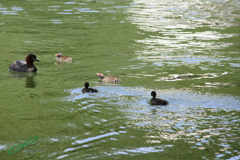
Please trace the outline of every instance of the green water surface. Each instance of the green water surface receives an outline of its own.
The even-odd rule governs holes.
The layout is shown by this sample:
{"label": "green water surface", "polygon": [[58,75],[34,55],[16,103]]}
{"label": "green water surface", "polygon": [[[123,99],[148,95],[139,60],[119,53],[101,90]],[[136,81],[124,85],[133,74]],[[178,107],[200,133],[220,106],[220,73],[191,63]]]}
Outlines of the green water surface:
{"label": "green water surface", "polygon": [[[136,0],[132,1],[124,0],[77,0],[69,1],[25,0],[0,1],[0,52],[1,57],[0,70],[0,159],[131,159],[240,159],[240,65],[239,28],[240,22],[239,1],[161,1]],[[41,62],[34,62],[38,69],[38,73],[19,73],[8,70],[9,65],[19,59],[24,59],[30,53],[34,53]],[[156,90],[158,97],[168,100],[171,105],[165,106],[151,106],[149,102],[151,98],[150,94],[152,90]],[[115,84],[99,82],[96,73],[100,73],[121,77],[121,83]],[[73,63],[57,64],[54,56],[57,52],[72,57]],[[99,93],[95,94],[83,94],[81,91],[85,82],[89,82],[91,87],[98,89]],[[12,154],[7,152],[17,144],[25,144],[22,150]],[[25,142],[34,136],[37,140],[32,146]]]}

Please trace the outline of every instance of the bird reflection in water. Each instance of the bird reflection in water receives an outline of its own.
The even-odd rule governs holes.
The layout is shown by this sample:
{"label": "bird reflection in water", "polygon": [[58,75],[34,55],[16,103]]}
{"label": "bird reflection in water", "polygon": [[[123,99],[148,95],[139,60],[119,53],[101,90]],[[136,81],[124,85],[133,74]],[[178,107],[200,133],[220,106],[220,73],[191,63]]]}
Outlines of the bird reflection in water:
{"label": "bird reflection in water", "polygon": [[34,79],[34,77],[38,74],[35,72],[17,72],[9,70],[9,71],[12,76],[12,78],[25,79],[25,87],[28,88],[34,88],[36,87],[36,83]]}

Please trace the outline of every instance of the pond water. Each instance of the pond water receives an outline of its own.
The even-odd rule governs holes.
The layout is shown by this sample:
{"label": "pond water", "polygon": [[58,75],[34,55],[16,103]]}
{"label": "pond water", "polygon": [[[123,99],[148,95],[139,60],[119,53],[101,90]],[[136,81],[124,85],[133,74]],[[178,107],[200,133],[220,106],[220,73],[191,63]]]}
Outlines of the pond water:
{"label": "pond water", "polygon": [[[188,0],[184,1],[158,0],[76,0],[70,1],[64,0],[58,1],[36,0],[13,0],[0,2],[0,43],[2,60],[0,66],[0,95],[1,99],[0,140],[0,159],[134,159],[199,159],[240,159],[240,58],[239,54],[240,30],[240,0]],[[19,73],[8,70],[9,65],[15,60],[24,59],[28,53],[35,53],[40,62],[34,62],[39,71],[35,73]],[[121,83],[115,84],[99,82],[96,72],[121,77]],[[151,90],[157,91],[157,96],[170,102],[168,106],[150,106]],[[58,64],[54,56],[57,52],[72,57],[73,63]],[[97,89],[100,93],[92,94],[83,94],[82,90],[84,82],[89,82],[91,87]]]}

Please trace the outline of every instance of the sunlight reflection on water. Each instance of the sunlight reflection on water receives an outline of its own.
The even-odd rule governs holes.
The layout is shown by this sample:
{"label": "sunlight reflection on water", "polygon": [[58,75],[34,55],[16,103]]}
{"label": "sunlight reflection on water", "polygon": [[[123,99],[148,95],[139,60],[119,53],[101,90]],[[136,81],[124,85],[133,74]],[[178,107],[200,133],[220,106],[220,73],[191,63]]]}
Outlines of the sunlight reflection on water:
{"label": "sunlight reflection on water", "polygon": [[[208,53],[211,50],[225,48],[234,44],[231,43],[219,42],[214,42],[223,38],[228,38],[236,36],[236,34],[223,34],[217,31],[196,31],[197,28],[207,27],[217,29],[224,29],[231,26],[236,25],[234,22],[227,23],[234,17],[240,17],[233,12],[238,9],[237,8],[234,3],[228,3],[225,1],[217,1],[213,2],[203,1],[172,1],[170,6],[168,1],[162,1],[160,2],[156,0],[149,1],[143,0],[135,0],[136,5],[127,10],[132,14],[128,17],[132,24],[137,24],[140,29],[146,32],[149,32],[149,38],[135,41],[146,46],[143,50],[136,52],[137,58],[138,59],[146,61],[146,60],[155,62],[154,64],[162,66],[161,60],[167,65],[176,65],[174,66],[196,63],[200,63],[219,60],[224,62],[227,58],[220,57],[221,55]],[[218,3],[222,3],[227,6],[227,10],[221,10],[222,8],[218,6]],[[199,57],[196,53],[201,53],[206,54],[206,58]],[[210,18],[216,16],[217,15],[218,19]],[[157,33],[161,36],[156,36]],[[211,66],[206,67],[211,69]],[[189,31],[190,30],[195,31],[193,32]]]}
{"label": "sunlight reflection on water", "polygon": [[[143,147],[132,149],[116,149],[112,148],[111,151],[107,151],[108,155],[117,154],[127,154],[131,155],[140,152],[157,152],[164,151],[164,148],[173,146],[164,145],[160,145],[163,140],[183,140],[201,150],[217,145],[221,145],[222,139],[227,146],[223,146],[224,150],[230,153],[233,152],[231,145],[235,143],[240,137],[236,137],[235,130],[239,130],[239,118],[235,112],[235,110],[240,110],[239,106],[240,100],[236,97],[224,95],[216,95],[208,93],[202,94],[204,93],[194,92],[190,90],[173,89],[163,90],[157,90],[157,97],[166,99],[170,102],[170,106],[150,106],[149,101],[151,99],[150,94],[151,90],[141,87],[123,87],[120,85],[102,85],[98,86],[94,86],[94,88],[98,89],[99,93],[95,94],[83,94],[81,91],[82,88],[77,88],[65,91],[70,93],[70,95],[62,100],[78,102],[81,104],[78,108],[84,108],[83,104],[88,107],[88,110],[94,110],[94,105],[90,104],[99,104],[99,101],[106,103],[113,107],[118,107],[118,110],[125,114],[125,115],[129,120],[127,123],[130,128],[134,127],[148,130],[145,143],[154,144],[154,147]],[[122,127],[123,131],[127,132],[129,127]],[[81,140],[78,142],[82,143],[85,142]],[[99,108],[99,112],[101,112],[102,108]],[[125,133],[121,131],[115,133]],[[79,145],[77,148],[71,148],[74,149],[79,149]],[[112,122],[108,120],[107,124]],[[71,150],[69,147],[66,151]],[[78,111],[76,107],[74,111]],[[222,152],[221,148],[218,152]]]}
{"label": "sunlight reflection on water", "polygon": [[[206,150],[206,155],[215,154],[214,158],[219,158],[229,155],[240,155],[239,150],[235,146],[239,144],[239,122],[240,100],[238,96],[193,91],[197,88],[203,88],[212,89],[238,86],[238,83],[230,82],[211,82],[213,78],[231,79],[232,69],[237,70],[239,66],[236,56],[230,56],[231,54],[238,55],[237,51],[227,55],[221,50],[234,44],[231,40],[221,41],[223,39],[229,39],[237,35],[230,33],[221,33],[225,28],[236,25],[234,19],[240,16],[236,13],[239,9],[238,1],[200,1],[190,0],[184,1],[135,0],[131,2],[109,2],[87,0],[83,3],[73,2],[57,2],[38,5],[32,3],[36,9],[17,6],[1,4],[0,13],[6,21],[0,23],[5,33],[11,45],[4,49],[11,55],[15,52],[32,49],[36,50],[46,61],[39,67],[40,73],[32,78],[24,77],[26,86],[29,93],[34,89],[39,96],[30,96],[21,88],[13,87],[23,92],[19,97],[11,84],[5,91],[10,90],[18,101],[14,104],[10,96],[7,106],[16,105],[19,113],[12,113],[12,108],[5,110],[6,118],[4,134],[12,134],[10,129],[8,130],[9,125],[8,116],[15,121],[24,120],[27,126],[16,124],[11,126],[16,134],[20,128],[29,129],[29,133],[15,137],[20,141],[29,134],[38,133],[39,129],[44,129],[42,136],[53,144],[41,143],[49,146],[50,151],[45,153],[48,157],[60,159],[69,158],[77,159],[104,158],[103,155],[113,159],[115,155],[138,155],[143,156],[148,153],[163,152],[168,155],[173,152],[165,150],[170,148],[177,149],[176,144],[185,145],[181,140],[191,145],[186,147],[186,151],[176,156],[194,154],[192,149]],[[88,79],[95,80],[89,75],[89,68],[94,70],[100,66],[108,73],[117,72],[123,72],[122,77],[130,80],[124,84],[113,84],[93,83],[93,87],[100,91],[96,94],[82,94],[82,87],[69,89],[76,86],[76,81],[82,81]],[[58,68],[48,65],[53,63],[49,52],[56,52],[63,49],[67,54],[73,55],[76,61],[70,65]],[[168,89],[156,89],[157,97],[169,100],[170,106],[151,106],[149,102],[151,98],[151,86],[157,86],[159,80],[169,84]],[[111,64],[91,65],[93,63],[108,59],[114,62],[112,56],[121,49],[121,58],[126,62],[130,61],[134,63],[123,63],[119,65]],[[4,151],[18,141],[10,142],[4,140],[5,144],[0,146],[0,150]],[[32,20],[21,28],[10,28],[11,24],[16,26],[19,17],[19,24],[25,24],[27,19]],[[21,42],[13,48],[14,40],[26,43],[20,48]],[[186,82],[181,84],[180,89],[173,89],[178,82]],[[26,114],[24,104],[33,114]],[[186,68],[198,68],[199,70],[186,70]],[[39,124],[32,126],[32,119]],[[16,78],[22,79],[21,76],[11,75]],[[229,159],[240,158],[239,156],[233,156]],[[107,56],[99,54],[106,51]],[[93,58],[97,53],[102,56]],[[211,159],[202,154],[202,158]],[[136,78],[139,83],[132,83]],[[148,80],[141,82],[141,77]],[[197,80],[204,80],[199,83],[195,84]],[[7,22],[13,17],[17,19]],[[111,39],[106,44],[107,37]],[[187,81],[192,81],[186,87]],[[7,66],[4,62],[2,69]],[[225,68],[218,69],[219,65]],[[130,49],[134,44],[136,48]],[[109,32],[106,28],[113,29]],[[32,104],[32,98],[36,98]],[[34,78],[38,79],[36,84]],[[69,96],[60,97],[69,94]],[[149,157],[155,154],[149,154]]]}
{"label": "sunlight reflection on water", "polygon": [[[84,94],[82,92],[82,88],[78,88],[69,90],[66,90],[66,92],[70,92],[70,96],[63,99],[69,101],[75,101],[85,99],[88,101],[95,102],[101,99],[108,103],[115,102],[113,104],[134,106],[135,105],[148,105],[144,107],[151,107],[149,101],[151,98],[150,94],[151,90],[141,87],[123,87],[119,85],[112,85],[108,86],[97,86],[93,87],[100,92],[96,93]],[[177,105],[185,104],[186,106],[191,105],[188,107],[194,106],[212,108],[217,108],[228,109],[228,107],[236,109],[240,109],[239,106],[239,101],[237,97],[220,95],[212,95],[209,93],[194,92],[186,90],[178,89],[180,90],[172,89],[166,90],[156,90],[158,97],[169,100],[170,102],[170,107],[172,103],[174,106]]]}

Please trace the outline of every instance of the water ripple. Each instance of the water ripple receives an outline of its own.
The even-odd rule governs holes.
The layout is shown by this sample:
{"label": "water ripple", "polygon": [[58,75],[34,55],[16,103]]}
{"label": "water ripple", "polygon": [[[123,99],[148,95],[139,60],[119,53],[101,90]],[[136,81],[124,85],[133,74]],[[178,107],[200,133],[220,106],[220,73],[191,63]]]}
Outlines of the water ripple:
{"label": "water ripple", "polygon": [[[240,118],[239,113],[240,109],[239,106],[240,100],[236,97],[221,95],[213,95],[209,93],[204,94],[183,90],[157,90],[157,93],[161,93],[160,96],[169,101],[170,105],[166,107],[158,107],[150,106],[149,102],[150,96],[150,89],[139,87],[134,88],[110,85],[93,87],[99,90],[99,94],[88,94],[83,96],[80,89],[68,90],[71,94],[66,100],[80,101],[89,98],[94,102],[102,101],[106,103],[119,106],[119,110],[129,119],[126,124],[137,129],[143,129],[147,132],[145,136],[145,144],[155,144],[151,147],[141,147],[133,149],[113,149],[105,154],[109,155],[126,154],[133,155],[138,153],[161,152],[168,146],[160,145],[164,141],[170,141],[183,140],[197,149],[202,150],[219,147],[216,151],[216,157],[220,157],[234,152],[233,146],[238,142],[240,138],[238,135]],[[104,134],[96,137],[91,137],[84,140],[77,140],[72,144],[84,144],[94,140],[107,136],[109,134]],[[114,134],[125,133],[131,128],[128,127],[123,127],[123,132],[113,132]],[[69,151],[72,149],[68,149],[65,151]]]}
{"label": "water ripple", "polygon": [[[237,25],[233,18],[239,18],[240,16],[236,14],[238,7],[238,1],[229,3],[226,1],[201,1],[196,2],[191,0],[185,1],[174,1],[172,4],[167,1],[160,1],[154,0],[150,2],[145,0],[135,0],[136,5],[134,5],[127,11],[132,14],[127,18],[132,23],[137,25],[143,32],[148,34],[147,38],[136,40],[144,48],[141,50],[136,51],[137,59],[143,61],[150,61],[159,66],[178,66],[185,65],[192,66],[199,65],[203,68],[214,68],[210,65],[207,65],[203,62],[209,62],[220,63],[227,66],[226,61],[232,61],[235,57],[233,59],[229,59],[222,56],[221,53],[216,52],[212,55],[212,50],[221,49],[234,45],[234,43],[218,42],[220,39],[229,38],[237,36],[236,34],[224,34],[220,31],[229,27]],[[239,66],[233,63],[232,63],[233,68]],[[202,53],[200,58],[197,54]],[[205,53],[206,57],[202,57]],[[224,10],[222,5],[225,5]],[[221,30],[218,31],[216,28]]]}

